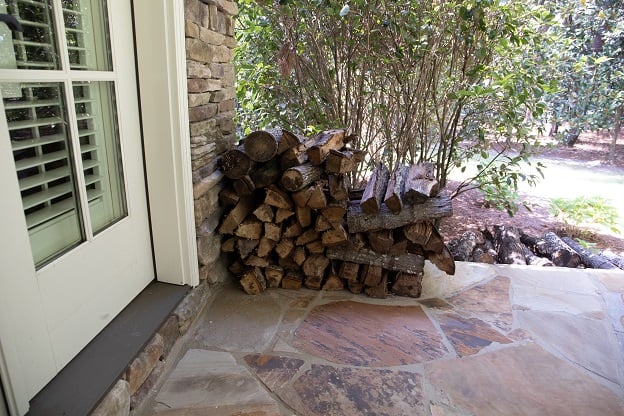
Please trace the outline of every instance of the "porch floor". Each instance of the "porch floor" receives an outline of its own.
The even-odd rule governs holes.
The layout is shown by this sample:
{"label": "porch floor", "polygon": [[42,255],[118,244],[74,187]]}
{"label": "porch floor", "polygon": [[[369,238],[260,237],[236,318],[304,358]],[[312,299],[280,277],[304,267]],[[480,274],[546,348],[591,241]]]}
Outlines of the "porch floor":
{"label": "porch floor", "polygon": [[333,292],[270,290],[259,296],[248,296],[234,285],[224,286],[214,296],[201,317],[186,335],[179,361],[173,362],[142,413],[146,415],[454,415],[624,415],[624,272],[504,266],[458,263],[456,276],[447,276],[427,265],[421,299],[391,297],[381,301],[343,291]]}

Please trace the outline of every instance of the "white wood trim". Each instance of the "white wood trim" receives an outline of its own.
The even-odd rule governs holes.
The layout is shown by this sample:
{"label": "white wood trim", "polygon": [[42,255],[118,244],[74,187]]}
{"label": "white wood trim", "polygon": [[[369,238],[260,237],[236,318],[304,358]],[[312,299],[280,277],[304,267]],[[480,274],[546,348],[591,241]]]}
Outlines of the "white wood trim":
{"label": "white wood trim", "polygon": [[157,279],[162,282],[195,286],[199,284],[196,235],[195,231],[187,97],[184,16],[184,2],[165,0],[134,0],[133,5],[134,9],[140,94],[148,188],[151,216]]}

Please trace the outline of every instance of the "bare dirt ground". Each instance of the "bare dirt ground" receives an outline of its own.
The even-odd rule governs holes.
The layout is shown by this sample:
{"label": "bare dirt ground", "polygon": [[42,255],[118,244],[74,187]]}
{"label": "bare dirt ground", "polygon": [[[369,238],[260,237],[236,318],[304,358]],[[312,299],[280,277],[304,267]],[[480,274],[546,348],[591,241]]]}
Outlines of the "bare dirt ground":
{"label": "bare dirt ground", "polygon": [[[550,201],[546,198],[531,194],[531,188],[520,194],[520,201],[526,201],[530,209],[521,206],[516,215],[509,217],[506,212],[486,207],[484,199],[480,191],[472,190],[464,193],[453,199],[453,216],[442,220],[440,231],[447,242],[468,230],[477,231],[496,225],[508,225],[518,227],[528,234],[540,237],[545,231],[554,231],[561,236],[570,234],[563,222],[557,220],[550,212]],[[615,159],[612,163],[607,161],[609,138],[608,134],[583,134],[573,147],[559,146],[553,147],[542,154],[540,158],[590,163],[594,166],[605,167],[624,176],[624,144],[618,144]],[[620,228],[620,235],[601,227],[593,227],[583,234],[582,239],[593,244],[593,249],[602,250],[608,249],[620,255],[624,255],[624,230]],[[456,183],[450,182],[448,188],[453,190]]]}

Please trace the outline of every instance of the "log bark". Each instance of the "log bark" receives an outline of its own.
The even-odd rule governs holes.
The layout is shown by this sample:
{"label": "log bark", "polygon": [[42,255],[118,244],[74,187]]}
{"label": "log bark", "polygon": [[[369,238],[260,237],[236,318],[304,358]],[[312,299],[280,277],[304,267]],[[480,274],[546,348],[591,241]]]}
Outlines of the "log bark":
{"label": "log bark", "polygon": [[348,228],[350,233],[364,232],[385,229],[393,229],[421,221],[436,219],[452,215],[452,207],[450,198],[445,195],[439,195],[435,197],[428,199],[425,203],[416,205],[405,205],[402,211],[397,214],[393,214],[384,204],[377,214],[366,214],[357,203],[348,207],[347,218]]}
{"label": "log bark", "polygon": [[398,272],[396,279],[391,288],[391,292],[397,295],[402,296],[417,298],[421,296],[422,290],[422,286],[423,274],[413,274]]}
{"label": "log bark", "polygon": [[221,158],[221,167],[224,174],[231,179],[238,179],[247,175],[251,170],[254,165],[254,163],[245,152],[243,144],[236,147],[225,152]]}
{"label": "log bark", "polygon": [[384,202],[389,209],[395,214],[400,212],[403,207],[403,197],[405,178],[409,169],[407,166],[400,165],[395,168],[389,179],[386,191],[384,198]]}
{"label": "log bark", "polygon": [[266,290],[267,284],[265,277],[262,272],[259,268],[252,268],[244,272],[240,280],[240,283],[246,293],[252,295],[258,295]]}
{"label": "log bark", "polygon": [[306,150],[308,159],[313,165],[318,165],[324,162],[331,149],[332,150],[338,150],[344,146],[344,139],[347,131],[343,129],[336,129],[332,130],[324,131],[316,135],[314,144]]}
{"label": "log bark", "polygon": [[524,244],[522,244],[522,248],[526,259],[526,264],[528,265],[546,267],[551,267],[555,265],[548,259],[544,257],[540,257],[536,255]]}
{"label": "log bark", "polygon": [[388,169],[381,163],[379,163],[370,178],[363,195],[360,204],[363,211],[368,214],[375,214],[379,212],[381,205],[383,201],[389,176]]}
{"label": "log bark", "polygon": [[323,172],[322,168],[308,164],[303,164],[305,165],[295,166],[283,171],[281,182],[285,189],[291,192],[295,192],[300,190],[309,185],[320,178]]}
{"label": "log bark", "polygon": [[242,197],[239,201],[234,208],[231,209],[229,214],[226,216],[218,230],[222,234],[233,234],[235,230],[242,221],[253,211],[254,207],[254,200],[250,197]]}
{"label": "log bark", "polygon": [[293,207],[293,203],[290,197],[287,193],[283,191],[275,185],[271,185],[266,188],[265,204],[278,208],[286,209],[291,210]]}
{"label": "log bark", "polygon": [[493,228],[493,242],[494,248],[498,254],[498,262],[502,264],[522,264],[526,265],[526,259],[523,252],[521,240],[520,238],[521,234],[520,230],[515,227],[511,227],[502,225],[495,225]]}
{"label": "log bark", "polygon": [[594,253],[589,250],[584,248],[576,241],[568,237],[562,237],[562,240],[577,253],[580,257],[583,264],[587,267],[598,269],[615,269],[617,268],[614,264],[610,262],[608,258],[602,255]]}
{"label": "log bark", "polygon": [[603,251],[601,254],[605,257],[613,264],[618,268],[624,270],[624,258],[613,253],[609,251]]}
{"label": "log bark", "polygon": [[472,259],[473,253],[477,245],[477,238],[476,234],[472,231],[466,231],[460,237],[450,241],[448,247],[450,251],[453,256],[454,260],[459,261],[469,261]]}
{"label": "log bark", "polygon": [[344,150],[340,151],[336,150],[331,150],[328,155],[325,164],[325,168],[326,172],[336,174],[346,174],[355,171],[359,165],[364,159],[366,152],[358,150]]}
{"label": "log bark", "polygon": [[530,236],[524,235],[522,237],[522,242],[539,255],[547,258],[552,261],[555,266],[564,267],[575,268],[582,264],[580,256],[554,233],[552,232],[546,232],[541,239],[535,239]]}
{"label": "log bark", "polygon": [[358,250],[350,243],[344,245],[336,247],[327,248],[326,253],[328,258],[363,264],[376,265],[389,270],[402,271],[417,274],[423,272],[424,262],[424,257],[408,253],[398,256],[381,255],[369,249],[362,248]]}

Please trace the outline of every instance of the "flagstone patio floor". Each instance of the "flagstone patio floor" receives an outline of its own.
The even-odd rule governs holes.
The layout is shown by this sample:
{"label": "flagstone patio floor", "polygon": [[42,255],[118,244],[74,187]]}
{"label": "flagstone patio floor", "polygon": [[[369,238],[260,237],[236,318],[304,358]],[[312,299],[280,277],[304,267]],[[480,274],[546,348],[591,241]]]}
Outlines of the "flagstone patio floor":
{"label": "flagstone patio floor", "polygon": [[504,266],[458,263],[456,276],[448,276],[427,265],[421,299],[390,296],[382,300],[341,292],[270,290],[258,296],[249,296],[233,284],[220,288],[186,336],[177,363],[172,361],[142,413],[146,415],[249,415],[391,415],[567,415],[624,415],[624,272]]}

